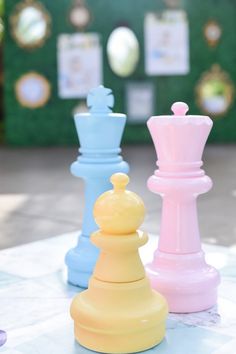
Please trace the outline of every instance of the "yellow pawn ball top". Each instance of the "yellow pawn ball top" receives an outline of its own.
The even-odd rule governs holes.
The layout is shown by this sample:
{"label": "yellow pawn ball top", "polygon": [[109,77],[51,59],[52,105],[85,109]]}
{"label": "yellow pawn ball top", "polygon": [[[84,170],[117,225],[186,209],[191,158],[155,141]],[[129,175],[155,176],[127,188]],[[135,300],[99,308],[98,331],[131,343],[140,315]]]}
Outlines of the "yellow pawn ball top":
{"label": "yellow pawn ball top", "polygon": [[141,198],[136,194],[125,189],[127,184],[129,183],[129,177],[125,174],[121,173],[117,173],[112,175],[110,180],[113,185],[114,189],[104,193],[97,200],[94,206],[94,216],[95,220],[102,232],[109,234],[128,234],[136,232],[144,220],[145,212],[144,204]]}
{"label": "yellow pawn ball top", "polygon": [[110,181],[112,183],[114,190],[118,191],[119,190],[124,191],[129,182],[129,176],[123,173],[116,173],[111,176]]}

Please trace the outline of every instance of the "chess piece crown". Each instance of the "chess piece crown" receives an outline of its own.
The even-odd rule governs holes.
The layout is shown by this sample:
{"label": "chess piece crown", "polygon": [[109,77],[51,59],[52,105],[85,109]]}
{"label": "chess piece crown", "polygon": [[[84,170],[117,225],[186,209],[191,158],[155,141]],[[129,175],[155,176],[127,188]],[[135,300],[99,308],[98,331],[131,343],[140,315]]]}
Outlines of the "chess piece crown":
{"label": "chess piece crown", "polygon": [[111,89],[100,86],[91,90],[88,95],[87,100],[87,105],[89,109],[89,113],[79,113],[75,115],[75,124],[80,143],[80,148],[79,150],[83,157],[95,154],[97,155],[101,154],[102,155],[115,154],[120,153],[121,149],[119,147],[126,120],[126,115],[121,113],[113,113],[112,109],[114,105],[114,97]]}
{"label": "chess piece crown", "polygon": [[198,116],[186,115],[188,108],[187,104],[180,102],[175,102],[171,108],[174,114],[173,116],[165,116],[151,117],[147,124],[151,134],[158,158],[157,165],[159,168],[156,172],[157,175],[165,175],[167,176],[173,174],[181,176],[192,176],[203,175],[205,172],[199,169],[202,164],[201,160],[205,144],[213,124],[211,119],[206,116]]}
{"label": "chess piece crown", "polygon": [[152,347],[157,344],[163,339],[165,332],[165,322],[167,314],[167,305],[165,299],[159,294],[151,289],[150,284],[147,278],[137,249],[146,243],[148,238],[147,234],[137,229],[141,224],[144,218],[145,208],[143,202],[139,196],[125,189],[129,179],[127,175],[120,173],[116,173],[111,178],[114,189],[106,192],[99,197],[94,206],[94,217],[100,229],[92,234],[91,240],[101,251],[87,290],[77,295],[74,299],[71,306],[71,315],[74,320],[75,328],[75,336],[79,343],[86,347],[95,351],[107,353],[130,353],[142,351]]}

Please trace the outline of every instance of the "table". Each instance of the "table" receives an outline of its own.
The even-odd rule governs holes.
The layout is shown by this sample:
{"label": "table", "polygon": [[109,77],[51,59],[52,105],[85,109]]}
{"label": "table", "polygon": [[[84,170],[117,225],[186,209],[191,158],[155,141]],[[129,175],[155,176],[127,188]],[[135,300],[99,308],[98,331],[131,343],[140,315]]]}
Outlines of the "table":
{"label": "table", "polygon": [[[8,339],[5,345],[0,348],[0,353],[9,354],[86,354],[92,353],[75,342],[73,334],[73,323],[69,314],[69,308],[72,298],[80,289],[67,284],[64,262],[64,256],[67,250],[75,245],[78,233],[71,233],[9,249],[0,251],[0,329],[7,331]],[[207,261],[219,269],[221,273],[222,280],[220,288],[218,305],[207,311],[191,314],[169,314],[167,322],[167,331],[165,339],[160,345],[145,352],[151,354],[236,354],[236,247],[227,248],[218,246],[203,245],[207,255]],[[150,260],[157,238],[151,234],[149,243],[141,249],[141,254],[144,262]]]}

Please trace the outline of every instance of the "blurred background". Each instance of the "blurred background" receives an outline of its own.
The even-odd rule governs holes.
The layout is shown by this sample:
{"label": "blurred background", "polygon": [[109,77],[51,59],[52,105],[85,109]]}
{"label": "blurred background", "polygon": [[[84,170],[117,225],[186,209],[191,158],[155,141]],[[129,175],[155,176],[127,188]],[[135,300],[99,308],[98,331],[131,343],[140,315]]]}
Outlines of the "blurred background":
{"label": "blurred background", "polygon": [[86,96],[90,89],[102,83],[113,90],[115,101],[114,112],[127,113],[127,123],[122,142],[122,155],[131,167],[131,189],[140,194],[146,205],[147,213],[143,229],[155,234],[159,233],[161,209],[161,199],[147,190],[145,181],[154,172],[156,156],[145,121],[152,115],[169,114],[172,102],[183,101],[189,105],[191,114],[210,116],[215,121],[204,155],[204,168],[215,184],[211,192],[199,198],[199,220],[202,237],[205,242],[230,246],[236,244],[236,111],[235,96],[236,74],[236,0],[207,0],[203,1],[187,0],[40,0],[0,0],[0,164],[0,249],[77,230],[81,227],[84,202],[84,187],[82,181],[72,176],[69,171],[70,164],[77,158],[79,143],[73,120],[73,114],[87,111]]}

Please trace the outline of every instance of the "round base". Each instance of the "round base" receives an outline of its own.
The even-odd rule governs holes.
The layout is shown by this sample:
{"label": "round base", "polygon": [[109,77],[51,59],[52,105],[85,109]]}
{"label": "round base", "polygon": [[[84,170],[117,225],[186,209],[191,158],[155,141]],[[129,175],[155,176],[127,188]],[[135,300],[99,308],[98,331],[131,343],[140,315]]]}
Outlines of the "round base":
{"label": "round base", "polygon": [[88,287],[89,280],[92,274],[94,267],[96,263],[99,252],[98,248],[93,245],[88,237],[81,235],[79,238],[79,242],[76,248],[70,249],[67,253],[65,258],[65,262],[67,266],[68,282],[73,285],[84,288]]}
{"label": "round base", "polygon": [[88,290],[83,291],[75,297],[72,302],[70,311],[74,321],[75,335],[76,340],[83,346],[94,351],[105,353],[134,353],[148,349],[160,343],[165,334],[165,323],[168,310],[166,301],[163,296],[152,290],[149,282],[146,277],[137,281],[122,283],[116,283],[104,282],[93,277],[91,277]]}
{"label": "round base", "polygon": [[146,266],[146,271],[151,283],[152,288],[160,292],[167,300],[169,308],[169,312],[178,313],[187,313],[203,311],[210,308],[216,304],[217,300],[217,287],[220,282],[219,272],[213,267],[206,264],[203,251],[195,254],[180,255],[166,254],[159,251],[156,252],[154,261]]}
{"label": "round base", "polygon": [[216,304],[217,300],[217,288],[209,289],[205,291],[200,292],[196,294],[190,294],[187,292],[182,294],[178,294],[178,292],[174,293],[169,293],[164,290],[159,287],[161,287],[159,279],[154,279],[150,278],[151,284],[153,288],[161,293],[166,298],[169,308],[169,312],[174,313],[190,313],[203,311],[208,309],[212,307]]}
{"label": "round base", "polygon": [[73,270],[68,267],[67,274],[67,279],[68,283],[74,286],[81,287],[79,288],[87,289],[88,287],[89,280],[91,276],[91,273],[86,273],[81,271],[81,272]]}
{"label": "round base", "polygon": [[143,331],[132,333],[113,334],[107,333],[98,333],[92,332],[88,329],[83,328],[79,326],[75,326],[75,338],[79,343],[81,345],[89,349],[97,352],[106,353],[117,353],[121,354],[126,353],[134,353],[146,350],[151,348],[160,343],[163,339],[165,335],[165,325],[164,323],[157,326]]}

